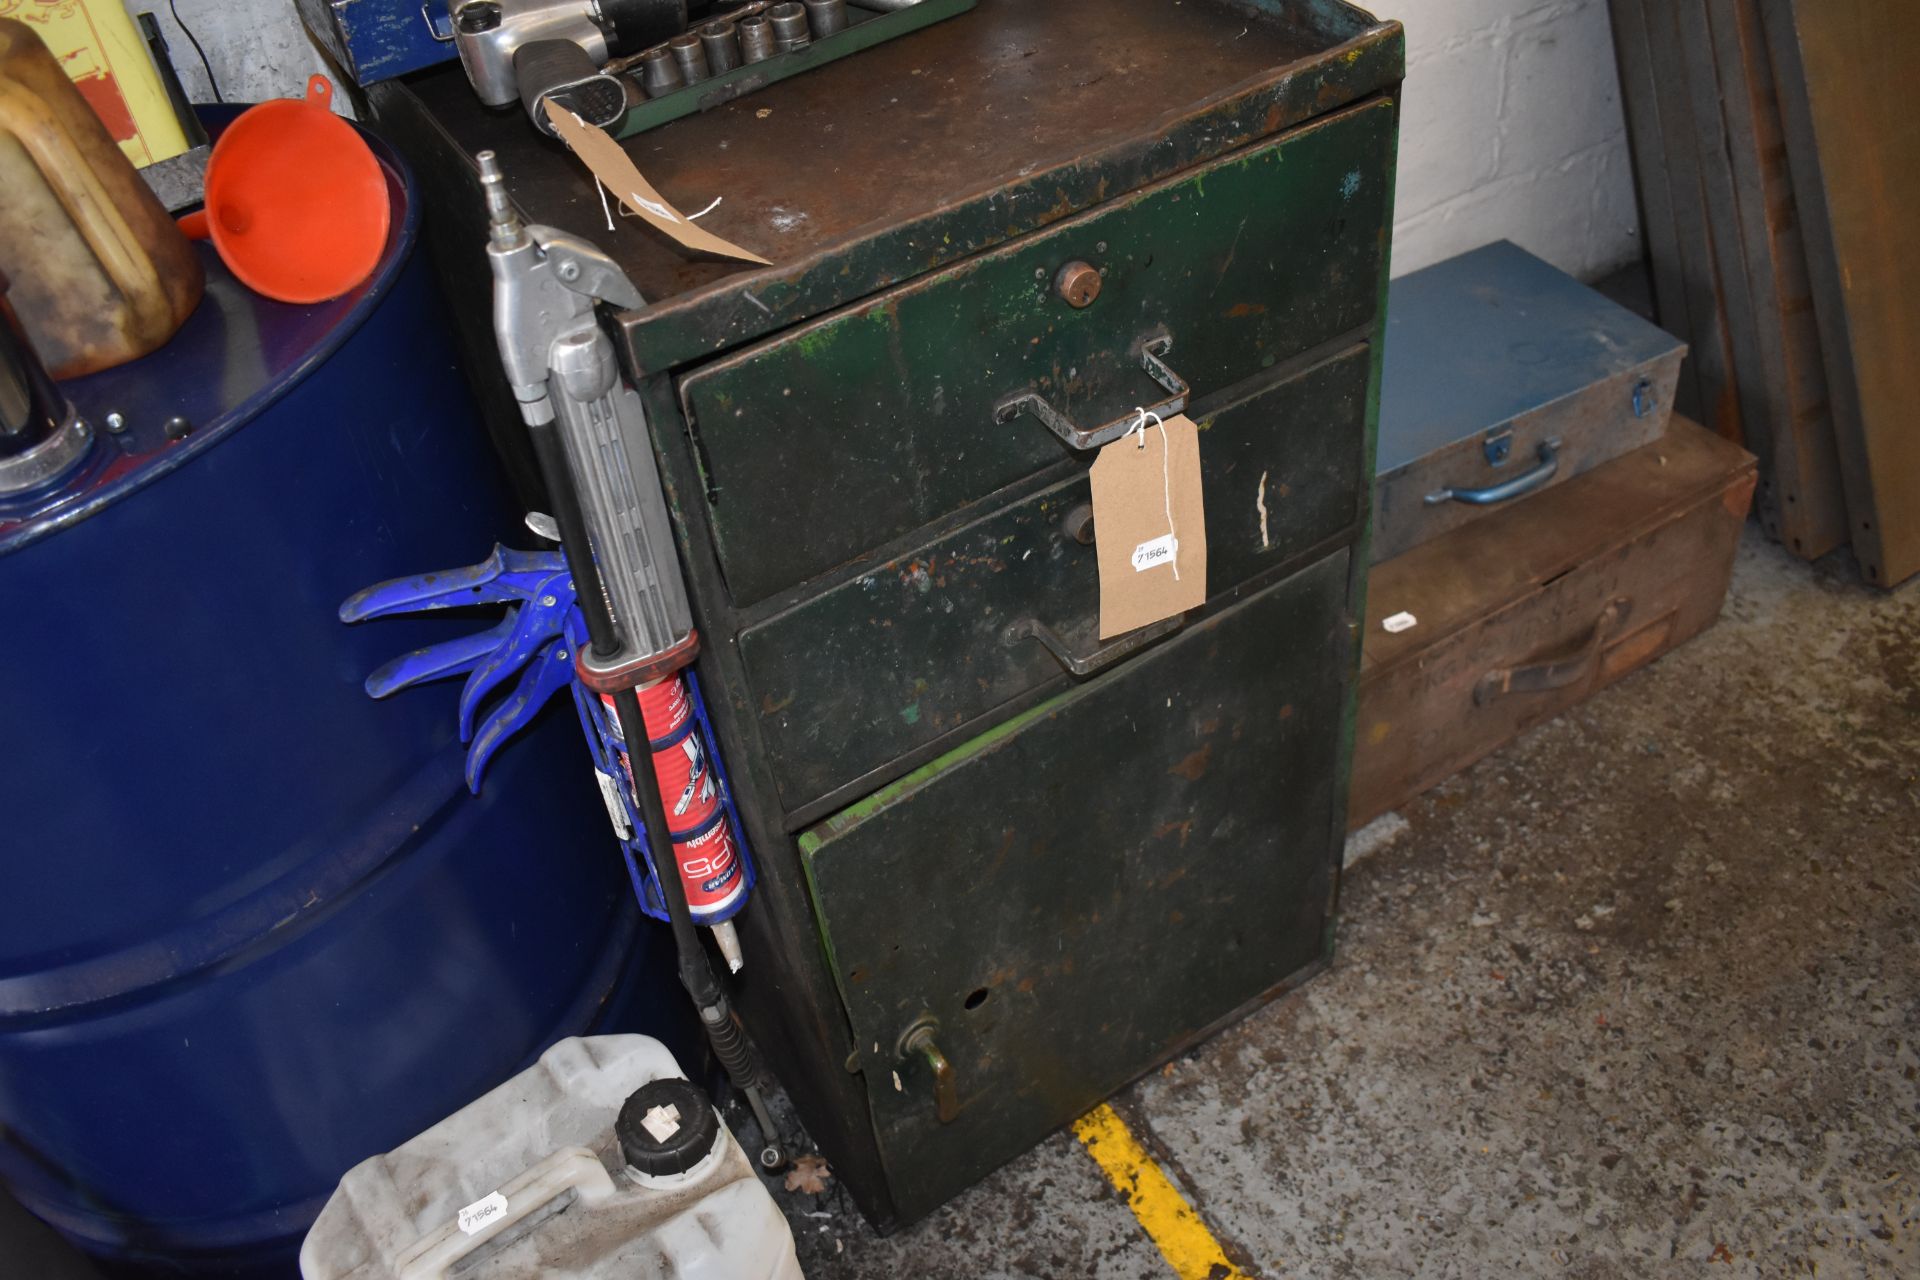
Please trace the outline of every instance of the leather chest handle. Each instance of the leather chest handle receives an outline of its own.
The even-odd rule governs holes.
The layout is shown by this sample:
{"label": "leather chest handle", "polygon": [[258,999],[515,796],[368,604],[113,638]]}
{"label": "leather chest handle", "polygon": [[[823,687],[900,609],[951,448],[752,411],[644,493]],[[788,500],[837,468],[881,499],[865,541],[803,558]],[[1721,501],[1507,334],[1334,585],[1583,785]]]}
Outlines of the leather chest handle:
{"label": "leather chest handle", "polygon": [[1476,705],[1484,706],[1505,695],[1541,692],[1567,687],[1587,679],[1596,671],[1601,651],[1631,613],[1631,601],[1618,597],[1604,607],[1585,637],[1570,651],[1556,656],[1538,657],[1526,664],[1489,670],[1476,683],[1473,696]]}

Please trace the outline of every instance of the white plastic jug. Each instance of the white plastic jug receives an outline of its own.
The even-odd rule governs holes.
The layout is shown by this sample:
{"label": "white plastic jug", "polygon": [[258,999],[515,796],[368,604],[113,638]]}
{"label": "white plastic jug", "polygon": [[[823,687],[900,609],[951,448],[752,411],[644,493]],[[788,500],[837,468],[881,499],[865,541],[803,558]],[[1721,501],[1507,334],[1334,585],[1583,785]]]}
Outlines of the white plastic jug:
{"label": "white plastic jug", "polygon": [[802,1280],[791,1229],[701,1090],[686,1081],[667,1049],[643,1036],[603,1036],[562,1040],[529,1069],[393,1151],[367,1160],[348,1172],[308,1233],[299,1256],[303,1280],[442,1280],[456,1271],[473,1280],[528,1280],[560,1274],[578,1280]]}

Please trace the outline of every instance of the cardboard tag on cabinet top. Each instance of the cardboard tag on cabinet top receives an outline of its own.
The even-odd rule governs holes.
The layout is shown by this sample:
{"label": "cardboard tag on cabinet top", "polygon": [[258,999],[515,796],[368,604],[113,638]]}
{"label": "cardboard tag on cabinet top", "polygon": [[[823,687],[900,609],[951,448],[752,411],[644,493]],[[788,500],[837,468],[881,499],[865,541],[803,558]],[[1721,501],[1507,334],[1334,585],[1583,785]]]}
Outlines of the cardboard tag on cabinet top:
{"label": "cardboard tag on cabinet top", "polygon": [[693,251],[770,266],[767,259],[700,228],[689,218],[678,211],[643,177],[619,143],[605,131],[585,123],[550,98],[543,102],[549,119],[559,135],[622,206],[685,247]]}
{"label": "cardboard tag on cabinet top", "polygon": [[1183,413],[1103,446],[1090,471],[1100,594],[1099,636],[1104,640],[1181,613],[1204,602],[1206,595],[1206,538],[1197,428]]}

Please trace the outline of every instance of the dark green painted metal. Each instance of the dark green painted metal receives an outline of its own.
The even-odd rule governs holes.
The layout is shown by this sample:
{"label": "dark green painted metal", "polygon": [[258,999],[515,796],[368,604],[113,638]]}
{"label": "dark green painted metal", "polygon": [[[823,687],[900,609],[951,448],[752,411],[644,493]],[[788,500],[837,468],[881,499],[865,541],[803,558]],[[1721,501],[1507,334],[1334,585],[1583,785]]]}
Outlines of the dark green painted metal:
{"label": "dark green painted metal", "polygon": [[[853,1028],[873,1119],[897,1203],[909,1218],[932,1208],[1323,954],[1332,867],[1324,834],[1335,799],[1335,740],[1344,702],[1347,554],[1343,551],[943,759],[811,832],[803,851]],[[939,1023],[934,1038],[956,1072],[961,1112],[951,1124],[939,1123],[926,1068],[896,1056],[899,1036],[927,1014]]]}
{"label": "dark green painted metal", "polygon": [[[785,805],[794,810],[951,732],[968,729],[1022,694],[1064,675],[1060,663],[1032,638],[1008,638],[1008,626],[1027,617],[1045,623],[1080,650],[1096,647],[1098,590],[1094,551],[1065,526],[1069,514],[1090,500],[1085,469],[1073,464],[1067,478],[907,554],[886,561],[741,634],[739,645]],[[1342,537],[1356,537],[1362,517],[1364,416],[1371,362],[1366,344],[1348,342],[1295,377],[1242,392],[1198,416],[1209,550],[1209,592],[1214,596]]]}
{"label": "dark green painted metal", "polygon": [[[702,445],[682,418],[677,382],[717,355],[771,336],[1074,218],[1357,105],[1392,109],[1405,62],[1401,29],[1328,0],[980,0],[976,11],[629,141],[636,162],[664,191],[727,195],[707,225],[739,241],[785,245],[776,268],[754,269],[681,255],[629,223],[607,234],[596,191],[577,161],[517,119],[482,112],[458,69],[389,86],[416,109],[379,111],[417,161],[437,155],[433,244],[482,305],[455,308],[472,366],[495,368],[471,153],[486,146],[501,152],[516,200],[532,218],[592,238],[614,254],[652,303],[617,319],[647,405],[704,646],[699,666],[763,878],[739,924],[749,963],[732,984],[738,1010],[842,1184],[882,1230],[922,1216],[935,1200],[919,1169],[897,1186],[879,1145],[900,1143],[899,1129],[875,1130],[869,1085],[892,1091],[890,1071],[854,1075],[842,1064],[874,1044],[856,1035],[821,930],[797,832],[839,809],[913,827],[925,844],[893,852],[918,873],[974,839],[966,825],[905,822],[932,791],[973,826],[995,821],[1008,795],[1027,813],[1063,788],[1089,803],[1123,793],[1099,771],[1137,725],[1231,685],[1272,703],[1275,686],[1315,679],[1310,697],[1346,700],[1340,657],[1291,670],[1290,605],[1235,612],[1304,560],[1276,564],[1192,614],[1185,632],[1081,685],[1062,674],[885,763],[801,810],[783,799],[773,743],[738,642],[745,632],[866,571],[1060,484],[1084,464],[1063,453],[1010,485],[967,492],[958,506],[803,584],[742,608],[728,593],[706,508]],[[1325,953],[1342,805],[1328,804],[1319,824],[1299,818],[1298,840],[1312,845],[1321,907],[1299,932],[1320,931],[1305,967],[1256,993],[1257,1000],[1312,971]],[[1337,735],[1323,727],[1315,741],[1259,765],[1255,813],[1291,784],[1286,760],[1314,756],[1300,776],[1345,765]],[[1065,1112],[1004,1111],[1007,1127],[954,1168],[949,1190],[1003,1152],[1030,1145]],[[956,119],[889,110],[916,74],[945,69],[940,102]],[[1214,519],[1254,520],[1249,460],[1223,473],[1228,498],[1207,497]],[[1367,232],[1377,246],[1361,276],[1378,309],[1390,208],[1382,194]],[[1208,791],[1193,812],[1193,840],[1240,818],[1241,802]],[[1290,373],[1279,366],[1197,402],[1202,420]],[[1309,271],[1330,242],[1325,223],[1270,251]],[[799,463],[816,485],[839,485],[838,457],[861,442],[849,436]],[[1115,1039],[1101,1056],[1115,1074],[1142,1071],[1133,1040]],[[1357,603],[1365,564],[1345,554],[1347,569],[1326,592]],[[1176,970],[1163,988],[1151,963],[1132,976],[1160,1004],[1184,979]],[[1391,144],[1354,158],[1391,186]],[[832,900],[836,928],[854,900],[843,883]],[[871,673],[844,664],[829,682],[856,683]],[[1114,866],[1091,836],[1093,875]],[[967,446],[956,441],[932,466],[952,466]],[[1095,938],[1066,952],[1109,957]],[[1232,552],[1248,526],[1215,537]],[[984,374],[946,390],[986,391]],[[951,966],[976,946],[972,937],[952,947]],[[1298,431],[1301,424],[1276,414],[1273,432]],[[1191,1034],[1223,1024],[1245,999]],[[820,825],[803,839],[819,852]],[[1020,752],[1021,770],[997,762]],[[951,987],[958,973],[930,969]]]}
{"label": "dark green painted metal", "polygon": [[920,0],[910,8],[891,13],[870,14],[860,8],[851,10],[852,24],[832,37],[816,39],[803,49],[782,53],[758,63],[744,65],[658,99],[644,99],[631,107],[613,133],[621,140],[747,95],[783,79],[801,74],[972,9],[978,0]]}
{"label": "dark green painted metal", "polygon": [[[1389,104],[1358,108],[1008,247],[886,293],[875,300],[703,368],[682,382],[683,401],[708,471],[711,524],[730,590],[740,604],[763,600],[1072,453],[1031,416],[997,424],[994,406],[1013,393],[1034,389],[1076,420],[1105,421],[1163,394],[1138,366],[1139,345],[1161,332],[1174,340],[1166,359],[1200,399],[1372,319],[1393,121]],[[1054,272],[1076,258],[1105,270],[1103,288],[1093,305],[1077,311],[1054,293]]]}

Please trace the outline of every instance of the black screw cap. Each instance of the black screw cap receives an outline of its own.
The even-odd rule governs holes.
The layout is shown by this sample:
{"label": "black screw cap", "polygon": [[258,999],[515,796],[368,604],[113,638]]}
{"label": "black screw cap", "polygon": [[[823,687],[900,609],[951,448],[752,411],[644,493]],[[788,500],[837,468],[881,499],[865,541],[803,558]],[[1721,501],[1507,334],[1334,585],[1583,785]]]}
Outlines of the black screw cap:
{"label": "black screw cap", "polygon": [[[720,1134],[719,1118],[702,1090],[683,1079],[658,1079],[643,1086],[628,1097],[615,1121],[615,1133],[627,1164],[644,1175],[667,1176],[687,1172],[711,1153]],[[667,1136],[657,1138],[644,1122],[657,1107],[665,1113],[659,1127]]]}

